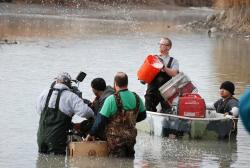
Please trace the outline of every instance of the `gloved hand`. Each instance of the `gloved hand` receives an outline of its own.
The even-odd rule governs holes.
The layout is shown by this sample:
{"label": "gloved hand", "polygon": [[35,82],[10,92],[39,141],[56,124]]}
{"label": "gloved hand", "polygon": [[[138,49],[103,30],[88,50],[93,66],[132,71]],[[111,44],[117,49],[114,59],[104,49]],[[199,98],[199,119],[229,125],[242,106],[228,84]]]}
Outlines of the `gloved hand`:
{"label": "gloved hand", "polygon": [[229,114],[225,115],[225,119],[226,118],[232,119],[234,117],[231,115],[227,115]]}
{"label": "gloved hand", "polygon": [[90,135],[89,133],[86,137],[87,138],[83,138],[83,141],[95,141],[95,137]]}

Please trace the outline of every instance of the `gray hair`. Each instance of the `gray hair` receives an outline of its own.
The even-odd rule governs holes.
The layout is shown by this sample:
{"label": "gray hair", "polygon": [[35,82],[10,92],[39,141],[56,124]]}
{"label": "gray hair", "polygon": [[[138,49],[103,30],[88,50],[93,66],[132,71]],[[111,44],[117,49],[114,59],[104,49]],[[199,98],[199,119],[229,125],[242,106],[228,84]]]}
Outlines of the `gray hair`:
{"label": "gray hair", "polygon": [[55,78],[58,83],[62,83],[67,84],[71,82],[71,75],[70,77],[69,73],[65,72],[61,72],[61,74],[60,72],[56,78]]}

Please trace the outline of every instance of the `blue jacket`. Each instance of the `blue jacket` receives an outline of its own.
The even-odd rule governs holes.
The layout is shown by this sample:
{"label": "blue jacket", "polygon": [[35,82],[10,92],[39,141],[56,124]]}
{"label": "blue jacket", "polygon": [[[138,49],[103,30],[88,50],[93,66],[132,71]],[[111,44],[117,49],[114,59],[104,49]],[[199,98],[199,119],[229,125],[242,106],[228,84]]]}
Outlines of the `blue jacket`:
{"label": "blue jacket", "polygon": [[248,89],[240,98],[239,107],[240,105],[239,110],[240,116],[245,127],[250,134],[250,89]]}

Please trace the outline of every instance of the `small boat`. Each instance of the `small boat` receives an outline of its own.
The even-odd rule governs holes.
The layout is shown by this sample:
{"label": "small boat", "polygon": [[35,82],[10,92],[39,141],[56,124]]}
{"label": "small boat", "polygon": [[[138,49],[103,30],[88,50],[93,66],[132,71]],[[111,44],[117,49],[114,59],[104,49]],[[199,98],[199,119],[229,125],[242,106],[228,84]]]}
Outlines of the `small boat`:
{"label": "small boat", "polygon": [[233,118],[229,115],[225,117],[224,114],[217,113],[213,111],[207,109],[204,99],[198,94],[198,90],[192,83],[189,77],[182,72],[180,73],[167,82],[159,88],[161,95],[169,106],[172,108],[165,112],[162,110],[158,110],[163,112],[155,112],[147,111],[147,119],[138,124],[138,129],[143,130],[150,133],[158,136],[169,137],[179,137],[195,139],[231,139],[236,137],[237,131],[237,118]]}
{"label": "small boat", "polygon": [[236,138],[237,132],[237,118],[224,117],[224,115],[219,116],[218,112],[216,117],[214,116],[215,112],[206,111],[206,118],[195,118],[175,115],[173,114],[168,114],[156,112],[147,111],[147,119],[137,124],[137,129],[147,132],[153,135],[165,137],[169,137],[173,135],[178,138],[193,139],[215,139],[213,140],[222,139],[228,139],[232,140]]}

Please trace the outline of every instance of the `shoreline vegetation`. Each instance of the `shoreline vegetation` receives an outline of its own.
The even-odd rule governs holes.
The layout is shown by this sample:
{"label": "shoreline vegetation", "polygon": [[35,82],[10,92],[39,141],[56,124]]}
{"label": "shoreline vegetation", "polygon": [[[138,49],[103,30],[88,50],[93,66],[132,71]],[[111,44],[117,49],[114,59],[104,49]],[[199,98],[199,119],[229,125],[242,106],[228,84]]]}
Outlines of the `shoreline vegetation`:
{"label": "shoreline vegetation", "polygon": [[196,20],[185,25],[178,26],[181,30],[198,31],[207,31],[209,35],[213,34],[217,34],[242,35],[250,38],[250,0],[0,0],[0,2],[6,2],[26,4],[40,4],[44,6],[49,5],[57,5],[72,8],[97,8],[103,6],[110,6],[114,7],[125,6],[137,9],[141,8],[148,9],[162,10],[173,6],[178,7],[210,7],[214,9],[218,12],[207,16],[206,19],[200,20]]}
{"label": "shoreline vegetation", "polygon": [[185,28],[195,30],[203,29],[207,29],[209,35],[216,33],[230,34],[231,36],[236,35],[242,36],[242,35],[248,38],[250,38],[250,0],[215,0],[213,4],[213,8],[218,9],[220,12],[207,16],[206,20],[201,20],[192,22],[186,25],[185,24]]}

